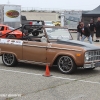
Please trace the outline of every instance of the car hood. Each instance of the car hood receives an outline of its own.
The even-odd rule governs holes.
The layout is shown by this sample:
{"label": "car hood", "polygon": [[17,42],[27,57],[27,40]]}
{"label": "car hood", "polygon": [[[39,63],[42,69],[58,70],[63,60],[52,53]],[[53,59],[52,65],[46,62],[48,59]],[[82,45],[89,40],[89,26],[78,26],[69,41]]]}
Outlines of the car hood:
{"label": "car hood", "polygon": [[100,49],[100,47],[95,45],[96,44],[92,44],[84,42],[73,40],[68,40],[66,41],[62,40],[58,40],[57,43],[59,44],[63,44],[75,46],[84,48],[86,50],[95,50]]}

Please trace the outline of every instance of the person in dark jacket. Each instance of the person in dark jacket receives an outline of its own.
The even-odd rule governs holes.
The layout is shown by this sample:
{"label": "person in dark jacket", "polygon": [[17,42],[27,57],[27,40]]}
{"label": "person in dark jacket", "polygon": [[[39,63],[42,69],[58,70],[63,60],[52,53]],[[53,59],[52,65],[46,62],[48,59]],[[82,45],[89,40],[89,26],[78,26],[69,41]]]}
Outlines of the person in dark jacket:
{"label": "person in dark jacket", "polygon": [[77,40],[80,40],[81,36],[82,38],[81,29],[81,23],[80,21],[77,27]]}
{"label": "person in dark jacket", "polygon": [[99,42],[100,34],[100,17],[98,17],[95,27],[96,27],[96,41],[94,42]]}
{"label": "person in dark jacket", "polygon": [[95,25],[93,19],[91,19],[89,24],[88,25],[89,28],[91,32],[92,41],[93,41],[95,29]]}
{"label": "person in dark jacket", "polygon": [[82,32],[82,37],[81,41],[83,42],[85,38],[88,38],[89,41],[92,45],[92,40],[91,33],[89,27],[84,26],[84,24],[85,23],[81,22],[81,26],[82,30],[81,28]]}

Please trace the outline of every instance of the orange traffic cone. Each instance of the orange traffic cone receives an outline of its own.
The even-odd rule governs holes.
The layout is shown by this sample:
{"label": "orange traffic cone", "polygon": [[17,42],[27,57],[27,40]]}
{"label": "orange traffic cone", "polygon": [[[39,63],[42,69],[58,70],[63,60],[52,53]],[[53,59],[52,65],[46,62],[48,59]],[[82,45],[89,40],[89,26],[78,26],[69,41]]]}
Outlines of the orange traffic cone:
{"label": "orange traffic cone", "polygon": [[49,66],[47,64],[46,67],[45,75],[42,76],[48,77],[52,76],[50,75]]}

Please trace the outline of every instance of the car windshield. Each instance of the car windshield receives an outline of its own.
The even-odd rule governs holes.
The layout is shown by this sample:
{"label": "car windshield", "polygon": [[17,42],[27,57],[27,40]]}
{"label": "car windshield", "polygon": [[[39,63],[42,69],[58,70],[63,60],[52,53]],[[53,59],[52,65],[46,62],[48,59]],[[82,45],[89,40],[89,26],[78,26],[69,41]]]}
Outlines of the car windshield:
{"label": "car windshield", "polygon": [[4,30],[4,26],[0,26],[0,31],[3,31]]}
{"label": "car windshield", "polygon": [[68,40],[72,39],[72,37],[70,33],[67,28],[46,28],[46,32],[49,39],[50,40],[51,39],[53,39],[58,40],[56,39],[64,40]]}
{"label": "car windshield", "polygon": [[14,30],[14,28],[9,26],[10,31],[11,30]]}

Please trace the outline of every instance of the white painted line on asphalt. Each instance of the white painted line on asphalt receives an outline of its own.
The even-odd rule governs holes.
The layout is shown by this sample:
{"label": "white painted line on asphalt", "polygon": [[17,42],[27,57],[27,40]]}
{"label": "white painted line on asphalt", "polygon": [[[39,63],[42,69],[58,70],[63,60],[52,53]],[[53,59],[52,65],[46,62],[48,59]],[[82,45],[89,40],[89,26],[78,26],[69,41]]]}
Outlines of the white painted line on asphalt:
{"label": "white painted line on asphalt", "polygon": [[91,81],[79,80],[78,81],[86,83],[96,84],[100,84],[100,82],[95,82]]}
{"label": "white painted line on asphalt", "polygon": [[59,79],[68,80],[75,81],[77,79],[65,78],[61,77],[51,76],[51,77]]}
{"label": "white painted line on asphalt", "polygon": [[[100,82],[95,82],[91,81],[81,80],[69,78],[60,77],[54,76],[49,76],[53,78],[65,80],[76,81],[85,83],[98,84],[100,85]],[[10,70],[4,69],[0,69],[0,71],[8,72],[17,73],[30,75],[40,76],[44,76],[41,74],[31,73],[18,71]]]}
{"label": "white painted line on asphalt", "polygon": [[52,77],[65,80],[78,81],[86,83],[99,84],[100,84],[100,82],[95,82],[83,80],[74,79],[68,78],[59,77],[53,76]]}
{"label": "white painted line on asphalt", "polygon": [[34,75],[39,76],[37,75],[42,76],[42,74],[31,73],[18,71],[10,70],[4,69],[0,69],[0,71],[10,72],[15,73],[25,74]]}

